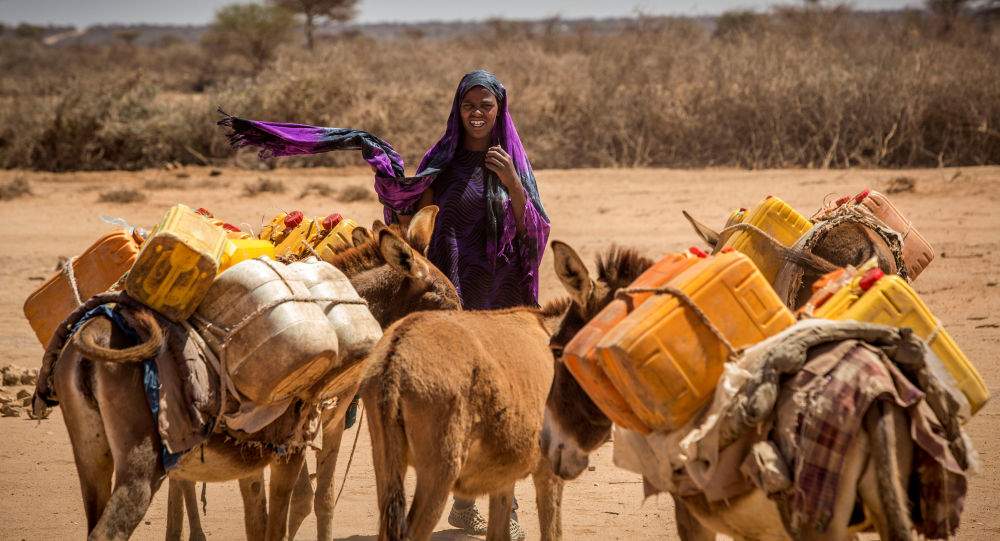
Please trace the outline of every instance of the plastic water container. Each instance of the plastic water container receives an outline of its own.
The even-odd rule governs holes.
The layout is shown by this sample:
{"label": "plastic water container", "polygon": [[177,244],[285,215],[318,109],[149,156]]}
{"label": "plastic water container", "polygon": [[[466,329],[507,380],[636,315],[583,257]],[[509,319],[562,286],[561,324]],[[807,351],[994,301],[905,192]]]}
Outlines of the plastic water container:
{"label": "plastic water container", "polygon": [[[625,399],[605,373],[596,354],[596,346],[607,333],[633,310],[651,297],[651,293],[635,293],[629,295],[629,300],[615,299],[582,328],[566,346],[562,358],[566,366],[594,402],[615,424],[631,430],[647,433],[651,430],[632,410]],[[653,288],[665,285],[668,281],[700,260],[695,255],[682,253],[672,253],[666,255],[637,278],[629,287],[642,288]]]}
{"label": "plastic water container", "polygon": [[[288,270],[309,289],[310,293],[317,298],[338,300],[324,300],[319,303],[328,320],[335,330],[338,338],[340,363],[334,374],[328,374],[323,377],[327,381],[322,394],[326,396],[333,396],[343,391],[345,386],[356,384],[360,380],[362,361],[382,336],[381,326],[371,313],[368,307],[357,293],[347,277],[339,270],[328,263],[311,257],[305,260],[288,265]],[[342,374],[345,370],[350,373]]]}
{"label": "plastic water container", "polygon": [[198,308],[194,325],[225,364],[228,375],[238,392],[247,399],[258,404],[270,404],[306,392],[338,364],[338,335],[320,305],[311,300],[314,296],[294,272],[285,265],[265,258],[242,261],[219,275]]}
{"label": "plastic water container", "polygon": [[[692,309],[671,294],[651,297],[608,332],[596,347],[602,368],[639,418],[651,429],[669,431],[681,427],[697,410],[711,399],[716,384],[731,353]],[[735,349],[748,346],[779,332],[794,323],[794,316],[784,305],[750,259],[740,252],[732,251],[699,261],[670,280],[667,285],[680,290],[700,309]]]}
{"label": "plastic water container", "polygon": [[915,279],[929,264],[935,257],[933,248],[927,240],[914,228],[912,224],[890,201],[887,197],[879,192],[866,190],[856,197],[866,207],[880,220],[903,237],[902,257],[907,269],[910,280]]}
{"label": "plastic water container", "polygon": [[989,392],[982,377],[923,301],[906,281],[897,275],[884,275],[878,268],[861,272],[816,309],[814,313],[816,317],[839,320],[852,320],[911,328],[916,335],[928,342],[928,346],[936,355],[954,379],[957,386],[969,401],[972,414],[976,413],[989,399]]}
{"label": "plastic water container", "polygon": [[337,253],[353,246],[352,232],[359,226],[356,222],[348,218],[344,218],[339,214],[332,214],[324,219],[322,223],[322,229],[314,245],[314,250],[321,259],[328,261]]}
{"label": "plastic water container", "polygon": [[234,234],[230,233],[227,236],[225,252],[220,267],[221,272],[242,261],[259,257],[275,258],[275,250],[273,245],[269,241],[253,238],[234,238]]}
{"label": "plastic water container", "polygon": [[[739,222],[755,226],[772,236],[779,242],[787,247],[791,247],[812,227],[812,223],[792,207],[777,197],[769,196],[756,207],[745,214]],[[754,234],[744,231],[737,231],[730,235],[724,245],[744,253],[755,263],[767,281],[773,284],[783,262],[775,257],[767,249],[768,245]],[[736,216],[731,214],[730,221]]]}
{"label": "plastic water container", "polygon": [[169,210],[143,246],[126,279],[125,290],[129,295],[174,321],[180,321],[188,318],[204,297],[216,275],[226,247],[226,230],[216,226],[204,216],[183,205],[176,205]]}
{"label": "plastic water container", "polygon": [[[84,301],[97,294],[106,291],[131,268],[139,252],[141,238],[129,231],[117,230],[101,237],[71,263],[80,301]],[[24,313],[34,333],[43,346],[47,345],[51,337],[62,322],[78,305],[78,301],[65,271],[53,275],[27,298],[23,307]]]}

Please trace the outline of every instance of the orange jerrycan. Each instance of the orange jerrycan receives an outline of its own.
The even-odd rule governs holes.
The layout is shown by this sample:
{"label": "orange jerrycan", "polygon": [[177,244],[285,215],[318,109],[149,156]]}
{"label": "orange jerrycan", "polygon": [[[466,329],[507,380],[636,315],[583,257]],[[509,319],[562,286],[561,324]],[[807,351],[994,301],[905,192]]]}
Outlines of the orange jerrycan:
{"label": "orange jerrycan", "polygon": [[[78,257],[66,263],[70,267],[54,275],[31,294],[24,303],[24,313],[39,341],[46,346],[60,324],[82,302],[99,293],[106,291],[131,268],[139,252],[140,236],[125,230],[117,230],[101,237]],[[79,297],[74,293],[70,278],[70,269]]]}
{"label": "orange jerrycan", "polygon": [[[563,361],[574,377],[595,403],[614,423],[625,428],[645,433],[650,432],[650,428],[633,412],[624,398],[605,373],[598,360],[595,349],[597,345],[610,330],[627,316],[629,312],[650,298],[651,293],[635,293],[629,295],[629,300],[615,299],[582,328],[567,345],[564,351]],[[630,286],[634,288],[653,288],[662,286],[675,276],[700,260],[691,254],[672,253],[665,256],[636,279]]]}
{"label": "orange jerrycan", "polygon": [[895,207],[887,197],[879,192],[867,190],[855,197],[880,220],[902,236],[902,258],[907,268],[909,279],[914,280],[929,264],[934,258],[935,254],[931,244],[913,226],[911,222]]}
{"label": "orange jerrycan", "polygon": [[128,294],[173,321],[180,321],[188,318],[198,306],[217,274],[226,246],[226,231],[215,225],[208,219],[183,205],[176,205],[169,210],[145,243],[125,281],[125,289]]}
{"label": "orange jerrycan", "polygon": [[699,261],[666,283],[682,295],[667,294],[657,295],[646,301],[611,330],[596,346],[602,368],[639,418],[653,430],[670,431],[679,428],[710,400],[724,364],[732,353],[714,331],[719,332],[733,348],[743,348],[779,332],[794,323],[794,316],[784,305],[750,259],[739,251],[730,251]]}
{"label": "orange jerrycan", "polygon": [[885,275],[872,264],[867,264],[850,281],[815,310],[815,317],[838,320],[852,320],[911,328],[916,335],[925,341],[954,379],[957,387],[967,397],[974,415],[989,399],[989,392],[982,377],[934,315],[905,279],[897,275]]}
{"label": "orange jerrycan", "polygon": [[[792,207],[777,197],[769,196],[756,207],[741,217],[734,212],[730,217],[728,225],[743,223],[757,227],[774,238],[786,247],[791,247],[812,227],[812,223]],[[729,236],[724,245],[744,253],[752,260],[769,283],[773,284],[783,262],[766,251],[767,245],[756,234],[741,230],[737,230]]]}

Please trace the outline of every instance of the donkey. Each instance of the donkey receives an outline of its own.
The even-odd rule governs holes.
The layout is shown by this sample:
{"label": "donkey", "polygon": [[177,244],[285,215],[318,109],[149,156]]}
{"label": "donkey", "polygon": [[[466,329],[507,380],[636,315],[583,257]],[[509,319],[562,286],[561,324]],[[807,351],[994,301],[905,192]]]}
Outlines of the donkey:
{"label": "donkey", "polygon": [[[544,408],[552,377],[553,360],[547,343],[563,305],[555,304],[541,310],[526,308],[492,311],[422,312],[408,316],[390,327],[372,353],[362,390],[372,442],[380,520],[379,540],[428,540],[450,493],[469,498],[489,493],[488,540],[509,540],[508,525],[515,481],[531,473],[535,485],[542,540],[561,539],[560,511],[562,484],[539,450]],[[409,464],[416,468],[416,491],[407,515],[403,477]]]}
{"label": "donkey", "polygon": [[[901,410],[893,404],[878,403],[869,410],[862,430],[848,451],[833,519],[825,532],[805,532],[800,536],[809,539],[846,538],[855,502],[860,499],[883,539],[905,539],[912,528],[905,506],[906,494],[899,480],[908,478],[912,463],[913,449],[907,422]],[[557,475],[566,480],[574,479],[587,468],[589,454],[611,438],[612,423],[588,396],[562,362],[557,361],[551,390],[546,404],[542,448]],[[778,506],[758,489],[749,494],[725,503],[706,502],[703,498],[674,496],[679,534],[683,540],[711,540],[717,531],[738,538],[761,539],[789,539]],[[583,326],[614,298],[616,290],[626,285],[653,262],[640,258],[628,274],[611,276],[602,265],[596,282],[573,248],[554,241],[556,274],[570,295],[570,307],[550,342],[553,355],[559,360],[566,344]]]}
{"label": "donkey", "polygon": [[[149,357],[150,344],[155,345],[158,330],[150,312],[136,308],[137,319],[150,318],[140,331],[150,340],[124,352],[114,349],[130,343],[106,318],[95,318],[84,325],[65,346],[54,368],[53,381],[59,397],[77,465],[91,539],[127,539],[145,513],[165,474],[160,460],[161,442],[143,390],[141,365],[136,360]],[[245,520],[249,538],[285,539],[291,490],[302,470],[303,452],[295,452],[279,459],[271,450],[250,453],[221,435],[213,435],[204,446],[204,455],[192,460],[190,452],[171,473],[171,479],[218,481],[239,479],[247,510]],[[387,321],[416,310],[459,306],[458,294],[447,278],[395,231],[383,230],[371,244],[357,249],[353,257],[359,263],[352,283],[380,321]],[[408,235],[424,245],[430,237],[436,209],[425,209],[425,215],[411,223]],[[265,512],[259,473],[267,464],[273,468],[268,498],[270,506]]]}

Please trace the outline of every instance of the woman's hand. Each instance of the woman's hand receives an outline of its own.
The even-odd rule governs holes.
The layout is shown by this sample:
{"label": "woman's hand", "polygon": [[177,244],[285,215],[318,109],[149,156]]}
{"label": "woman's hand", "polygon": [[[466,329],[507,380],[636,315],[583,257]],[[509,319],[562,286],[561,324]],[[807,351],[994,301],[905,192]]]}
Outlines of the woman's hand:
{"label": "woman's hand", "polygon": [[523,189],[518,173],[511,157],[501,146],[497,145],[492,147],[487,151],[485,159],[485,164],[488,169],[495,173],[501,182],[507,189],[509,194],[513,196],[518,193],[523,193]]}
{"label": "woman's hand", "polygon": [[509,154],[499,146],[493,146],[487,152],[485,160],[486,167],[495,173],[509,194],[515,219],[516,228],[519,233],[524,233],[524,211],[527,195],[521,182],[520,177]]}

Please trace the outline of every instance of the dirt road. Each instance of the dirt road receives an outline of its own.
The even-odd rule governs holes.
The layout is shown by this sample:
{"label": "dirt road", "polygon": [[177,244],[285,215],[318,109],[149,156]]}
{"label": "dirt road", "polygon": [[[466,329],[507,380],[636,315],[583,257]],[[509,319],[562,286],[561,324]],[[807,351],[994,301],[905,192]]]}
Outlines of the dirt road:
{"label": "dirt road", "polygon": [[[802,171],[550,170],[537,173],[542,196],[553,221],[552,238],[570,242],[590,262],[598,250],[613,242],[636,247],[650,257],[696,244],[696,238],[680,215],[681,208],[720,226],[729,208],[752,205],[767,194],[777,194],[805,212],[816,208],[827,193],[854,193],[865,187],[883,187],[892,178],[905,175],[916,180],[916,190],[892,197],[937,248],[939,257],[914,285],[970,358],[976,363],[994,394],[1000,389],[1000,271],[1000,167],[907,171]],[[97,218],[103,214],[121,217],[134,224],[152,225],[173,202],[206,207],[232,222],[258,225],[278,210],[298,208],[311,215],[336,211],[366,223],[382,215],[375,200],[350,203],[314,196],[298,199],[308,183],[322,182],[336,189],[346,185],[369,186],[371,177],[362,169],[250,171],[229,168],[213,178],[206,167],[177,171],[102,172],[59,175],[0,171],[0,183],[21,175],[30,181],[34,196],[0,203],[4,234],[0,239],[0,351],[6,362],[26,367],[38,367],[42,350],[22,315],[21,306],[27,295],[50,275],[58,257],[77,254],[110,227]],[[85,533],[85,523],[71,450],[59,412],[41,423],[20,418],[0,418],[0,539],[77,539]],[[643,500],[640,479],[612,466],[610,445],[593,456],[594,469],[567,486],[563,510],[565,539],[667,539],[676,537],[670,498]],[[964,539],[996,539],[1000,532],[1000,400],[987,405],[967,426],[983,460],[983,474],[971,481],[960,537]],[[377,528],[374,487],[367,430],[363,429],[335,520],[335,534],[347,539],[371,539]],[[242,511],[236,483],[208,485],[208,515],[202,520],[211,539],[242,539]],[[161,490],[135,537],[139,539],[162,539],[165,522],[165,490]],[[149,198],[140,204],[97,203],[100,192],[120,185],[142,190]],[[517,485],[523,524],[534,540],[538,531],[530,481]],[[243,197],[243,185],[262,177],[283,181],[285,192]],[[542,301],[562,294],[547,253],[542,272]],[[463,539],[442,518],[435,539]],[[346,434],[337,479],[341,479],[355,430]],[[315,521],[309,518],[299,538],[315,538]]]}

